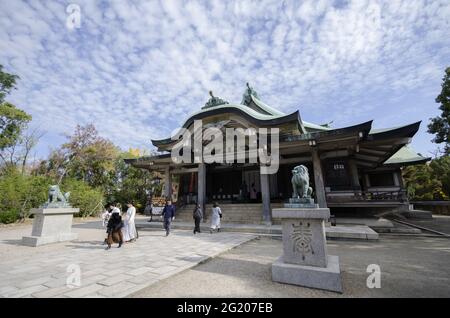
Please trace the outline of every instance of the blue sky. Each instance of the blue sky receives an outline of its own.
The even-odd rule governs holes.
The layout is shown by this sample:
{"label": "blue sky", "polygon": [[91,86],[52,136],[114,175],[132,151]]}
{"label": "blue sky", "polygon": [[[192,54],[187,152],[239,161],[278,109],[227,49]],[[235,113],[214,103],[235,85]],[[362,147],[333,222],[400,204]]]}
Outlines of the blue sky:
{"label": "blue sky", "polygon": [[[356,124],[373,119],[375,128],[398,126],[422,120],[422,125],[411,146],[426,156],[436,148],[426,130],[428,119],[438,114],[438,105],[433,101],[439,92],[445,67],[450,65],[450,1],[362,1],[221,1],[74,1],[36,1],[0,0],[0,62],[7,71],[19,75],[18,88],[7,99],[33,115],[33,126],[47,132],[37,147],[37,156],[43,156],[64,141],[63,134],[72,132],[77,124],[93,123],[103,136],[125,149],[130,147],[151,148],[150,139],[166,138],[191,113],[201,108],[209,98],[208,91],[231,102],[240,102],[247,80],[254,87],[263,102],[288,113],[299,109],[304,120],[320,124],[332,121],[335,128]],[[74,29],[66,28],[66,7],[71,3],[78,4],[81,10],[81,27]]]}

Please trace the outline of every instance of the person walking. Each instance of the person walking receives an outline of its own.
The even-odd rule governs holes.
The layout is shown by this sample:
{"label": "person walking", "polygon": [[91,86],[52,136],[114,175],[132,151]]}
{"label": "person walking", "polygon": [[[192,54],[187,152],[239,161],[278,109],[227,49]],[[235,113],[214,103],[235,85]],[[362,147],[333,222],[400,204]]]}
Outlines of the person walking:
{"label": "person walking", "polygon": [[152,218],[153,206],[151,200],[147,203],[147,204],[144,210],[144,214],[150,216],[150,219],[146,222],[152,222]]}
{"label": "person walking", "polygon": [[216,201],[213,205],[212,211],[211,224],[210,233],[217,229],[217,232],[220,232],[220,225],[222,216],[222,212]]}
{"label": "person walking", "polygon": [[135,224],[136,209],[131,201],[127,205],[128,208],[125,214],[124,225],[123,230],[122,228],[124,241],[127,242],[133,242],[136,240],[137,236],[137,232]]}
{"label": "person walking", "polygon": [[166,235],[167,237],[170,233],[170,229],[171,223],[175,218],[175,206],[173,205],[171,200],[168,200],[163,210],[161,215],[164,219],[164,228],[166,231]]}
{"label": "person walking", "polygon": [[195,225],[194,232],[193,230],[194,235],[197,233],[201,233],[200,226],[201,218],[202,220],[203,216],[202,210],[200,205],[196,205],[195,209],[194,207],[193,216]]}
{"label": "person walking", "polygon": [[111,211],[111,213],[119,213],[120,216],[121,214],[121,209],[119,208],[120,204],[116,203],[114,203],[110,205]]}
{"label": "person walking", "polygon": [[112,210],[109,204],[105,206],[105,209],[101,216],[102,218],[102,224],[105,229],[107,225],[110,217],[112,213]]}
{"label": "person walking", "polygon": [[120,213],[114,212],[116,213],[112,213],[107,225],[107,245],[108,245],[106,249],[107,250],[111,248],[111,246],[114,242],[120,244],[118,245],[119,249],[122,246],[123,242],[123,237],[122,233],[123,223]]}

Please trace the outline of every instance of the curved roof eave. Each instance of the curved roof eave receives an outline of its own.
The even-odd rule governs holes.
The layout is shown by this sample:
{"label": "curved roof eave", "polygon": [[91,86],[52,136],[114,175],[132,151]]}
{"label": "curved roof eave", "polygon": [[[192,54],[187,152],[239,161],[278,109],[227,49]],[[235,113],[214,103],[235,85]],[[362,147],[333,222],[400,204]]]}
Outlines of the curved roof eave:
{"label": "curved roof eave", "polygon": [[[281,112],[270,106],[264,103],[260,100],[252,95],[250,95],[254,103],[259,107],[265,111],[275,116],[285,116],[285,113]],[[307,122],[302,120],[303,126],[307,128],[315,129],[324,131],[331,130],[332,130],[332,128],[326,127],[316,124]]]}
{"label": "curved roof eave", "polygon": [[367,136],[371,128],[372,124],[372,120],[359,124],[351,126],[334,129],[332,129],[325,131],[319,131],[306,133],[296,136],[288,136],[285,141],[294,141],[314,139],[318,139],[331,136],[347,134],[352,134],[363,133],[363,137]]}
{"label": "curved roof eave", "polygon": [[393,128],[381,129],[373,129],[369,132],[369,136],[370,136],[372,140],[386,139],[394,137],[412,137],[416,134],[420,127],[421,121],[420,121],[407,125]]}
{"label": "curved roof eave", "polygon": [[303,122],[304,126],[307,128],[315,129],[325,131],[333,130],[333,128],[321,126],[321,125],[311,123],[304,121]]}
{"label": "curved roof eave", "polygon": [[[187,128],[196,120],[200,120],[207,117],[212,116],[229,113],[236,114],[242,116],[252,123],[259,126],[273,126],[296,121],[301,128],[301,118],[298,110],[290,114],[281,116],[263,115],[243,105],[229,104],[225,104],[219,106],[211,107],[195,113],[186,120],[181,128]],[[157,140],[151,140],[153,145],[156,146],[167,144],[173,141],[170,137],[165,139]]]}
{"label": "curved roof eave", "polygon": [[271,107],[264,103],[260,100],[252,95],[249,96],[251,97],[253,102],[259,107],[268,113],[269,113],[274,116],[285,116],[286,114],[276,109]]}

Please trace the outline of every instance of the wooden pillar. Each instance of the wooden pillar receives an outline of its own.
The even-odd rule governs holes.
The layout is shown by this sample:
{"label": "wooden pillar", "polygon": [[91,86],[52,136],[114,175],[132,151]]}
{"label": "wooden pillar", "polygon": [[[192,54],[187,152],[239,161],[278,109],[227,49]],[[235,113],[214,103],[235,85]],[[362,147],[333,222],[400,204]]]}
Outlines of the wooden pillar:
{"label": "wooden pillar", "polygon": [[405,183],[403,177],[403,173],[401,172],[403,172],[401,168],[400,167],[397,171],[399,183],[400,186],[403,190],[405,187]]}
{"label": "wooden pillar", "polygon": [[312,151],[313,171],[314,169],[315,190],[317,202],[318,203],[320,208],[327,208],[325,189],[324,184],[323,175],[320,158],[318,152],[317,148],[313,147],[311,153]]}
{"label": "wooden pillar", "polygon": [[359,177],[358,172],[357,166],[355,160],[352,158],[351,157],[348,161],[349,171],[351,176],[352,186],[355,187],[360,187]]}
{"label": "wooden pillar", "polygon": [[168,165],[165,169],[165,173],[164,178],[165,176],[164,183],[164,196],[171,199],[172,189],[171,179],[170,168]]}
{"label": "wooden pillar", "polygon": [[270,194],[269,177],[271,177],[267,174],[262,174],[260,170],[260,182],[261,186],[262,204],[262,212],[263,220],[266,225],[271,225],[271,209]]}
{"label": "wooden pillar", "polygon": [[207,216],[207,214],[205,210],[206,196],[206,164],[204,163],[199,163],[198,168],[198,188],[197,199],[198,197],[197,203],[201,206],[203,213],[203,219],[206,220]]}

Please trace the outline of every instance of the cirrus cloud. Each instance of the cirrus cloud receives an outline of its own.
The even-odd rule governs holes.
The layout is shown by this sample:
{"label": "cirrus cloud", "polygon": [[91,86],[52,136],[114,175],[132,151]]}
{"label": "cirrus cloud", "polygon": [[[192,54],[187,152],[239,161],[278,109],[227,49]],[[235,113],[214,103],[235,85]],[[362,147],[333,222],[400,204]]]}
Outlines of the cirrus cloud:
{"label": "cirrus cloud", "polygon": [[[81,28],[72,30],[66,27],[68,1],[16,1],[0,0],[0,61],[8,71],[20,75],[19,89],[10,96],[10,100],[33,115],[34,121],[49,131],[41,145],[41,153],[45,154],[48,146],[61,141],[61,133],[70,133],[77,124],[93,123],[103,135],[122,147],[150,148],[150,138],[164,138],[191,113],[199,109],[207,100],[209,90],[228,101],[239,102],[247,81],[256,89],[264,102],[288,113],[300,108],[304,120],[321,123],[333,120],[336,127],[350,125],[374,118],[376,127],[395,126],[419,120],[425,120],[438,113],[434,98],[438,93],[444,68],[448,66],[450,53],[450,3],[446,1],[294,1],[263,0],[225,1],[94,1],[90,0],[72,1],[81,7]],[[434,148],[423,124],[414,144],[423,154]]]}

